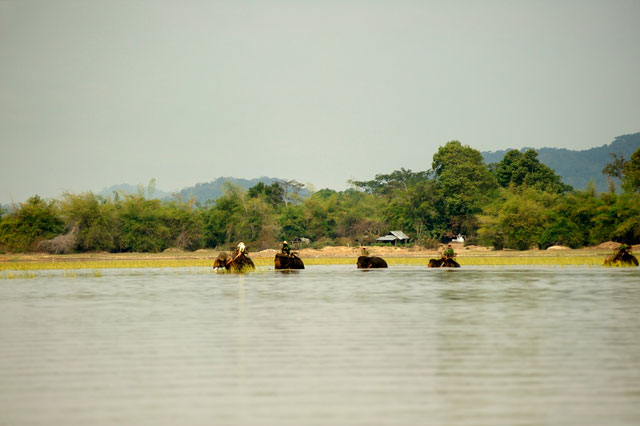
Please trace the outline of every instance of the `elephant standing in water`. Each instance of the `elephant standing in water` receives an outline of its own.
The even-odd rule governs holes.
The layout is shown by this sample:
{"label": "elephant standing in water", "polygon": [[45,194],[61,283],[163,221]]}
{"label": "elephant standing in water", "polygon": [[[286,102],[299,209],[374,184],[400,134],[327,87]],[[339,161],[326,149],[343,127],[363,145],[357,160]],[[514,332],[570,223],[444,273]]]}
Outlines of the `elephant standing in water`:
{"label": "elephant standing in water", "polygon": [[383,268],[387,268],[388,266],[385,260],[379,257],[373,256],[360,256],[357,260],[357,269]]}
{"label": "elephant standing in water", "polygon": [[218,271],[223,269],[232,272],[244,272],[255,269],[255,266],[252,260],[243,252],[237,252],[231,255],[225,252],[221,252],[215,260],[213,266],[214,270]]}
{"label": "elephant standing in water", "polygon": [[613,255],[606,258],[604,262],[604,266],[638,266],[639,264],[638,260],[632,253],[632,248],[626,244],[622,244],[618,249],[616,249]]}
{"label": "elephant standing in water", "polygon": [[305,269],[303,261],[297,255],[293,254],[278,253],[275,255],[274,264],[276,270],[289,269]]}
{"label": "elephant standing in water", "polygon": [[460,267],[460,263],[459,265],[454,259],[450,258],[441,258],[439,259],[430,259],[428,265],[428,267]]}

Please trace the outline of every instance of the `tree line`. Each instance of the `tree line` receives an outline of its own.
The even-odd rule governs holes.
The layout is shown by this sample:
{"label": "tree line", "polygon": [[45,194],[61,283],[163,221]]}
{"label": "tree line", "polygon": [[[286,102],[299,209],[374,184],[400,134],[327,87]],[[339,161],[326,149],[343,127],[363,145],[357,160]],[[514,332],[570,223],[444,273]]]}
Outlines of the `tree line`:
{"label": "tree line", "polygon": [[47,200],[37,196],[0,211],[0,250],[6,252],[46,251],[59,253],[93,251],[122,252],[159,252],[169,248],[192,250],[203,248],[225,249],[243,240],[253,250],[277,247],[282,239],[309,238],[313,246],[373,244],[377,237],[391,230],[403,230],[417,244],[431,248],[457,234],[466,235],[466,243],[513,249],[546,248],[555,244],[578,248],[612,240],[633,244],[640,242],[640,148],[628,160],[615,155],[602,173],[622,180],[623,191],[617,194],[612,182],[609,192],[598,193],[592,184],[580,191],[564,184],[554,171],[539,161],[535,151],[509,151],[499,163],[485,165],[480,152],[457,141],[452,141],[439,148],[429,170],[416,172],[402,168],[389,174],[378,174],[370,181],[350,181],[352,188],[341,192],[323,188],[304,198],[299,195],[302,185],[294,181],[277,182],[267,185],[261,182],[246,190],[227,183],[222,196],[203,205],[193,200],[162,201],[146,197],[143,192],[105,197],[90,192],[78,194],[66,193],[59,199]]}

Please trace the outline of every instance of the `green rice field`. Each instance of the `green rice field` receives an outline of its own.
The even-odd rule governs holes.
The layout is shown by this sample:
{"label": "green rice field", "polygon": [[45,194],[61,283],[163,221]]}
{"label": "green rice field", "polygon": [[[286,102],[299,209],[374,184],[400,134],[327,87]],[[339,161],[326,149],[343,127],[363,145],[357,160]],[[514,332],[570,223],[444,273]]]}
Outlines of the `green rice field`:
{"label": "green rice field", "polygon": [[[196,258],[186,258],[168,259],[164,258],[132,259],[115,259],[111,260],[101,259],[92,260],[67,258],[58,259],[29,261],[19,260],[8,260],[0,262],[0,278],[29,277],[29,271],[59,270],[76,271],[95,271],[91,273],[99,277],[101,269],[126,268],[158,268],[211,267],[214,259]],[[599,267],[603,265],[605,254],[598,253],[590,254],[575,255],[526,255],[514,254],[457,256],[457,261],[463,266],[541,266],[554,267],[577,266]],[[306,265],[347,265],[356,263],[356,257],[301,257]],[[424,266],[428,265],[429,257],[389,257],[385,259],[389,265]],[[254,258],[255,266],[262,267],[273,266],[273,258]]]}

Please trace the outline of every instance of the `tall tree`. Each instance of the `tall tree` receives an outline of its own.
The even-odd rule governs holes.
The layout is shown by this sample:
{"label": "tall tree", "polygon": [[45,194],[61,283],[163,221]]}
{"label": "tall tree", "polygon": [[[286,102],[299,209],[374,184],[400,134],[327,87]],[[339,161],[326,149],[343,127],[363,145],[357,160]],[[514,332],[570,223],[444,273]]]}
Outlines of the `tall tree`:
{"label": "tall tree", "polygon": [[626,183],[631,191],[640,192],[640,148],[638,148],[631,157],[629,162],[625,164],[624,172],[625,174]]}
{"label": "tall tree", "polygon": [[640,147],[631,155],[631,159],[627,161],[622,154],[619,156],[614,153],[610,154],[612,158],[612,162],[607,164],[602,171],[602,173],[611,177],[616,178],[621,180],[625,191],[634,192],[640,192]]}
{"label": "tall tree", "polygon": [[350,180],[349,182],[358,188],[370,193],[377,194],[389,195],[398,190],[406,192],[413,186],[420,182],[428,179],[429,175],[427,171],[417,172],[413,172],[409,169],[402,168],[389,174],[377,174],[373,180],[367,181],[360,181]]}
{"label": "tall tree", "polygon": [[266,185],[262,182],[260,182],[248,189],[247,196],[253,198],[263,197],[266,201],[274,207],[284,204],[285,200],[285,193],[281,183],[275,182],[270,185]]}
{"label": "tall tree", "polygon": [[451,141],[441,147],[433,157],[432,168],[442,200],[442,204],[438,206],[441,216],[450,223],[453,232],[469,232],[463,228],[462,224],[469,223],[469,217],[481,211],[481,207],[489,198],[493,190],[497,188],[497,183],[495,178],[484,163],[481,153],[467,145],[463,145],[458,141]]}
{"label": "tall tree", "polygon": [[559,193],[568,191],[572,189],[571,187],[562,183],[560,176],[556,175],[553,170],[538,160],[538,153],[534,150],[530,149],[523,153],[517,150],[512,150],[506,153],[502,160],[496,167],[494,172],[498,182],[503,187],[508,187],[509,185],[530,187],[553,193]]}
{"label": "tall tree", "polygon": [[295,180],[285,180],[279,182],[283,190],[283,199],[286,206],[290,203],[295,203],[299,201],[299,193],[303,190],[305,185]]}

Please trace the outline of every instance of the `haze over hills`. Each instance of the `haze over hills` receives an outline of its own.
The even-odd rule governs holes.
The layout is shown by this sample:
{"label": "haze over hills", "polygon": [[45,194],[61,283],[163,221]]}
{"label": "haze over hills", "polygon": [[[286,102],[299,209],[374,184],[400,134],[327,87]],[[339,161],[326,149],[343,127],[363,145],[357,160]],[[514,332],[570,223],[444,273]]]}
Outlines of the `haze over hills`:
{"label": "haze over hills", "polygon": [[[121,184],[113,185],[98,192],[99,195],[106,197],[113,197],[114,193],[137,194],[139,193],[145,196],[149,196],[149,189],[148,185],[134,185],[123,183]],[[164,199],[170,197],[172,193],[157,189],[153,189],[152,193],[150,198]]]}
{"label": "haze over hills", "polygon": [[[590,180],[594,181],[597,190],[603,192],[608,190],[607,177],[602,174],[602,169],[612,161],[611,153],[624,156],[624,160],[629,160],[631,156],[640,146],[640,133],[617,136],[610,144],[585,150],[575,151],[566,149],[549,147],[534,149],[538,154],[538,159],[556,172],[566,184],[570,185],[577,190],[584,189]],[[489,164],[500,162],[508,150],[482,152],[485,163]],[[621,183],[615,178],[616,188]],[[531,148],[521,148],[522,153]]]}
{"label": "haze over hills", "polygon": [[[244,189],[248,189],[261,182],[266,185],[270,185],[277,181],[283,181],[280,179],[265,176],[257,178],[251,179],[228,177],[220,177],[212,181],[203,183],[198,183],[194,186],[186,187],[179,191],[175,192],[168,192],[156,189],[150,194],[150,198],[163,199],[171,199],[173,196],[183,200],[188,200],[194,197],[197,202],[203,205],[209,200],[214,200],[223,195],[224,183],[229,182]],[[136,186],[127,184],[119,184],[104,189],[98,193],[106,197],[113,197],[114,192],[122,192],[132,194],[141,194],[145,196],[149,196],[147,186],[141,185]]]}
{"label": "haze over hills", "polygon": [[194,198],[200,203],[204,205],[208,200],[214,200],[223,195],[224,183],[229,182],[246,190],[261,182],[266,185],[270,185],[277,181],[281,181],[281,179],[273,178],[264,176],[258,178],[250,179],[227,177],[220,177],[213,181],[204,183],[199,183],[194,186],[184,188],[176,194],[183,200],[187,200]]}
{"label": "haze over hills", "polygon": [[[608,190],[607,177],[602,174],[602,170],[612,159],[609,153],[614,153],[628,160],[631,156],[640,146],[640,133],[617,136],[611,144],[580,151],[548,147],[536,149],[540,161],[551,168],[562,177],[563,182],[570,185],[575,189],[584,189],[590,180],[594,181],[597,190],[603,192]],[[215,200],[223,194],[224,183],[228,181],[246,190],[261,182],[267,185],[284,179],[263,176],[258,178],[249,179],[229,177],[220,177],[210,182],[198,183],[193,186],[186,187],[176,192],[171,192],[155,189],[149,194],[149,185],[141,185],[119,184],[103,189],[99,194],[108,197],[113,197],[115,191],[134,194],[138,193],[158,199],[170,199],[175,196],[185,201],[193,198],[203,206],[209,200]],[[501,150],[490,152],[481,152],[486,164],[499,162],[509,150]],[[304,189],[300,194],[304,197],[310,193]],[[616,180],[617,187],[621,183]],[[520,148],[524,151],[530,148]]]}

